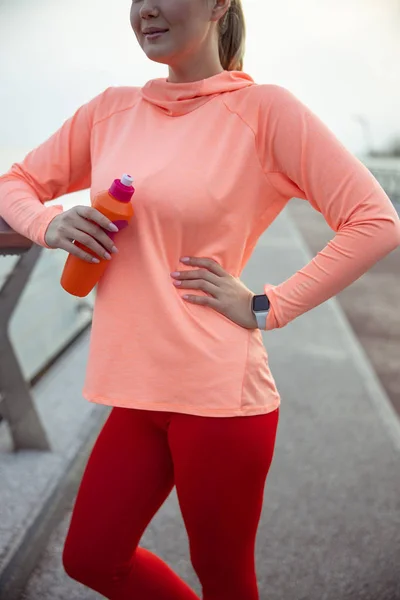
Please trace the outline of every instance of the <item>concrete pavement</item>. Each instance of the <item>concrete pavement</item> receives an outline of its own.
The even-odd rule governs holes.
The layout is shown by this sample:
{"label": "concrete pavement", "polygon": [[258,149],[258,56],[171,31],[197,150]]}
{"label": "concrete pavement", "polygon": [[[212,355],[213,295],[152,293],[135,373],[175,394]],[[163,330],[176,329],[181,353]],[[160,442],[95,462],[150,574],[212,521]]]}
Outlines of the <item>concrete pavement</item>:
{"label": "concrete pavement", "polygon": [[[400,301],[400,247],[376,264],[363,276],[336,296],[337,301],[369,360],[393,406],[400,418],[400,315],[399,311]],[[295,200],[290,203],[290,215],[299,229],[311,253],[315,256],[332,237],[333,233],[321,214],[316,211],[306,202]],[[398,208],[400,215],[400,204]]]}
{"label": "concrete pavement", "polygon": [[[257,541],[257,564],[261,600],[400,600],[400,470],[400,431],[399,422],[385,392],[336,299],[331,299],[282,329],[263,334],[272,370],[282,397],[281,417],[275,456],[266,487],[264,508]],[[279,283],[307,263],[312,256],[286,208],[270,229],[262,236],[243,275],[243,280],[255,293],[261,293],[263,282]],[[61,550],[70,516],[68,510],[52,537],[20,600],[93,600],[101,597],[69,579],[61,568]],[[200,588],[189,561],[186,535],[174,492],[153,520],[143,538],[143,545],[162,557],[200,593]],[[71,354],[60,367],[67,372],[74,367]],[[85,400],[80,400],[82,411],[86,406]],[[82,351],[78,343],[76,352]]]}

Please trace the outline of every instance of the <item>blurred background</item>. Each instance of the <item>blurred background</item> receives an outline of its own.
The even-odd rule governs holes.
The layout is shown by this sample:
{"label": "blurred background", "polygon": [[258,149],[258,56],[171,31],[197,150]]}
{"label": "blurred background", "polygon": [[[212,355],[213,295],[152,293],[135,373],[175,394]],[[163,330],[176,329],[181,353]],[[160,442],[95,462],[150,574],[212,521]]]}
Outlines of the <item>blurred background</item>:
{"label": "blurred background", "polygon": [[[343,143],[367,165],[379,180],[398,210],[400,205],[400,4],[399,0],[282,0],[243,0],[247,24],[247,50],[244,68],[258,83],[273,83],[287,87],[321,117]],[[144,84],[148,79],[167,76],[166,67],[152,63],[144,56],[131,29],[129,19],[130,1],[72,0],[63,3],[50,0],[1,0],[0,8],[0,174],[48,137],[81,105],[109,86]],[[24,378],[32,390],[41,378],[49,375],[90,325],[94,295],[81,299],[69,297],[58,284],[65,257],[63,251],[43,251],[10,321],[10,337]],[[400,413],[400,327],[398,313],[400,293],[399,255],[396,251],[336,298],[395,412]],[[320,216],[305,203],[294,200],[287,210],[310,254],[317,253],[334,234]],[[0,288],[18,263],[18,256],[0,257]],[[60,199],[66,208],[76,203],[89,203],[88,190]],[[10,440],[1,444],[0,466],[5,474],[4,460],[10,451]],[[13,528],[4,526],[4,546],[18,537]],[[47,597],[44,583],[39,596],[29,595],[29,599]],[[0,436],[6,436],[7,427],[4,419],[0,426]],[[8,512],[0,506],[1,521],[7,520]],[[373,600],[400,598],[383,594]],[[5,585],[11,581],[10,569],[4,576]],[[6,552],[3,565],[10,565]],[[11,590],[6,600],[13,600]]]}

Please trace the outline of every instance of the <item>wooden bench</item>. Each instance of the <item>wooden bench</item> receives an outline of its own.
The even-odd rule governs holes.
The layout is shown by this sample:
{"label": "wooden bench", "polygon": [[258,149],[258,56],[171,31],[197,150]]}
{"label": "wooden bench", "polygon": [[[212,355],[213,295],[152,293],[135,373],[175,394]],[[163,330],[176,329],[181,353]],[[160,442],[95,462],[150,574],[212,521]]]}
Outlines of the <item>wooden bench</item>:
{"label": "wooden bench", "polygon": [[42,248],[14,231],[0,217],[0,255],[4,256],[13,255],[20,255],[18,262],[7,276],[3,285],[0,289],[0,420],[4,420],[9,426],[15,450],[23,449],[50,450],[49,441],[33,402],[29,387],[23,375],[9,336],[9,325],[12,314],[18,303],[27,282],[40,255]]}

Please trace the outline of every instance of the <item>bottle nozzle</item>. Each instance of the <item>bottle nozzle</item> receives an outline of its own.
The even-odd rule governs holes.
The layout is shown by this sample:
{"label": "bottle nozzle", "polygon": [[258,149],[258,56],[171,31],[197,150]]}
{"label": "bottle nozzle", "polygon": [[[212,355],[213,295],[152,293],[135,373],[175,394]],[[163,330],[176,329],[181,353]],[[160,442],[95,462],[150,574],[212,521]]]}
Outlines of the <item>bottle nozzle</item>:
{"label": "bottle nozzle", "polygon": [[120,180],[122,184],[129,187],[132,186],[133,180],[133,178],[129,175],[124,173]]}

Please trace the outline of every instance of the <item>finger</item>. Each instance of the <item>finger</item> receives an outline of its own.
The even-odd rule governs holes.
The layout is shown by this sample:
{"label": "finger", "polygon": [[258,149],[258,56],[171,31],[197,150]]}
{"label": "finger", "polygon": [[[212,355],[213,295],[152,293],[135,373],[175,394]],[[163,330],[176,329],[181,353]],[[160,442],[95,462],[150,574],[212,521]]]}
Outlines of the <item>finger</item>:
{"label": "finger", "polygon": [[110,252],[116,251],[114,242],[101,227],[83,218],[80,218],[79,225],[76,226],[77,229],[83,231],[88,234],[93,238],[97,240],[102,247]]}
{"label": "finger", "polygon": [[182,261],[184,264],[202,267],[206,267],[210,271],[218,276],[222,276],[226,275],[226,271],[214,260],[206,257],[189,257],[188,261]]}
{"label": "finger", "polygon": [[97,255],[101,258],[106,258],[104,259],[111,260],[111,256],[96,240],[89,235],[82,231],[77,228],[73,233],[73,239],[79,242],[91,250]]}
{"label": "finger", "polygon": [[59,246],[59,248],[63,249],[69,253],[89,263],[100,262],[98,258],[92,256],[87,252],[81,249],[70,241],[68,240],[64,240]]}
{"label": "finger", "polygon": [[96,209],[92,207],[86,206],[77,206],[76,211],[78,215],[88,220],[94,221],[97,224],[104,229],[115,232],[119,229],[106,217]]}
{"label": "finger", "polygon": [[199,289],[211,295],[216,298],[219,290],[218,286],[214,285],[213,283],[202,280],[187,280],[180,282],[173,282],[176,286],[182,289]]}
{"label": "finger", "polygon": [[180,279],[184,280],[197,279],[203,279],[212,283],[216,285],[218,284],[219,277],[213,273],[206,269],[192,269],[194,270],[183,271],[179,272],[179,276],[174,276]]}
{"label": "finger", "polygon": [[217,311],[217,312],[221,312],[218,301],[214,298],[206,296],[193,295],[189,294],[186,294],[181,297],[185,300],[191,303],[210,307]]}

